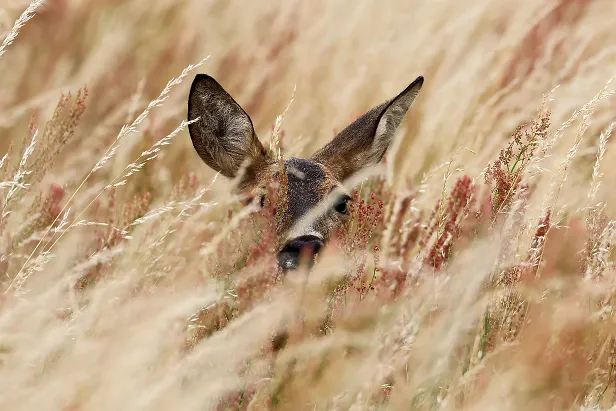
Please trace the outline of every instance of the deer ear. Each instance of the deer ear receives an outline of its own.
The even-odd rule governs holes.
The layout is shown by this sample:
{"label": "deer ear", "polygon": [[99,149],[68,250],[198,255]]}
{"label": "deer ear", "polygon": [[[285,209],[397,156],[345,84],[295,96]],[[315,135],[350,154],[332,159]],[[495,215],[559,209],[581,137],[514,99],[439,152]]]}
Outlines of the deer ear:
{"label": "deer ear", "polygon": [[374,165],[380,162],[389,146],[395,133],[406,113],[417,96],[423,84],[424,78],[420,76],[396,97],[370,110],[344,129],[327,144],[313,155],[312,159],[328,167],[336,176],[340,180],[346,179],[363,168]]}
{"label": "deer ear", "polygon": [[198,74],[192,84],[188,101],[188,120],[197,120],[189,125],[189,132],[195,149],[203,161],[213,169],[230,178],[236,178],[241,168],[245,166],[244,173],[239,179],[240,188],[245,188],[253,182],[260,169],[266,165],[268,155],[255,133],[250,117],[216,80],[206,74]]}

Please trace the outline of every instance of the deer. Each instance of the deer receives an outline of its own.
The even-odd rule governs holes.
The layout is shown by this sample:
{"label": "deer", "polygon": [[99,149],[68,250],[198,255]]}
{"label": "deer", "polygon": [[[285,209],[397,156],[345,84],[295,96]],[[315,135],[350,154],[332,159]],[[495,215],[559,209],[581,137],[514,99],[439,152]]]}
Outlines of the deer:
{"label": "deer", "polygon": [[424,76],[419,76],[399,94],[366,112],[333,137],[330,141],[308,158],[291,157],[283,160],[281,168],[275,156],[265,149],[257,135],[251,117],[214,78],[206,74],[197,74],[191,86],[188,99],[188,110],[189,132],[195,151],[206,165],[234,182],[233,194],[252,193],[254,198],[260,198],[260,204],[263,208],[267,184],[282,173],[286,173],[286,199],[285,216],[276,225],[276,250],[278,265],[285,272],[297,270],[304,261],[311,267],[333,232],[350,218],[349,203],[352,199],[344,184],[359,172],[381,162],[387,151],[404,117],[421,90],[424,80]]}

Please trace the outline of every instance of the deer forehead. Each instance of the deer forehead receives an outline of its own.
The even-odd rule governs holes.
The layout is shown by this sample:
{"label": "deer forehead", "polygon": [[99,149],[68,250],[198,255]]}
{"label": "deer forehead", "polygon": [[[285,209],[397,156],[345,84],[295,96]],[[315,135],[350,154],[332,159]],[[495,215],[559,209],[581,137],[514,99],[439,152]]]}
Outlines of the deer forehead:
{"label": "deer forehead", "polygon": [[[327,167],[315,161],[307,159],[292,157],[285,161],[284,165],[286,176],[286,190],[287,199],[290,208],[308,206],[314,205],[324,198],[331,190],[340,184],[335,178]],[[268,172],[261,176],[260,186],[265,187],[274,178],[278,177],[279,171],[279,165],[273,164],[268,167]],[[301,214],[300,210],[289,210],[289,211]]]}
{"label": "deer forehead", "polygon": [[333,178],[325,166],[311,160],[299,158],[291,158],[285,162],[287,174],[287,194],[289,207],[289,211],[292,216],[299,216],[305,214],[309,209],[313,207],[326,196],[333,187],[337,185],[337,181]]}

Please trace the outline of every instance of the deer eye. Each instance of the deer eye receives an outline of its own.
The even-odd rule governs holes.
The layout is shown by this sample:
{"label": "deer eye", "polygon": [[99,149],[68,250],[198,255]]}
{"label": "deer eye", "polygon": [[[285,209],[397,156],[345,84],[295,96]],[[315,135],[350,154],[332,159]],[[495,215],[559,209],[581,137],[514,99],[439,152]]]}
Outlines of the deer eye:
{"label": "deer eye", "polygon": [[348,206],[348,202],[351,198],[346,195],[344,195],[337,198],[333,205],[335,211],[339,212],[337,213],[345,214],[345,215],[349,214]]}
{"label": "deer eye", "polygon": [[263,208],[265,204],[265,194],[262,194],[260,198],[260,204],[261,208]]}

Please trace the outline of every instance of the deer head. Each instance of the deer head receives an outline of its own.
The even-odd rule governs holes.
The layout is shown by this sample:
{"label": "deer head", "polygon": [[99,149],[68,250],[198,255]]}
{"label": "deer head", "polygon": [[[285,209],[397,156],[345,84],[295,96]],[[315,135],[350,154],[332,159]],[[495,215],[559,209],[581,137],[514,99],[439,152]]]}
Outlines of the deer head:
{"label": "deer head", "polygon": [[[386,152],[403,118],[421,89],[424,79],[420,76],[397,96],[371,109],[345,128],[328,143],[309,158],[290,158],[283,162],[282,172],[286,174],[286,201],[285,216],[277,226],[279,264],[284,270],[297,269],[301,256],[308,255],[310,263],[327,241],[331,233],[349,217],[348,203],[351,199],[342,182],[361,170],[379,163]],[[203,161],[214,170],[236,181],[235,192],[250,191],[261,196],[261,205],[264,200],[263,193],[269,181],[280,174],[281,167],[262,145],[256,134],[250,117],[216,80],[207,75],[198,74],[193,81],[188,101],[188,121],[197,120],[189,125],[189,131],[195,149]]]}

